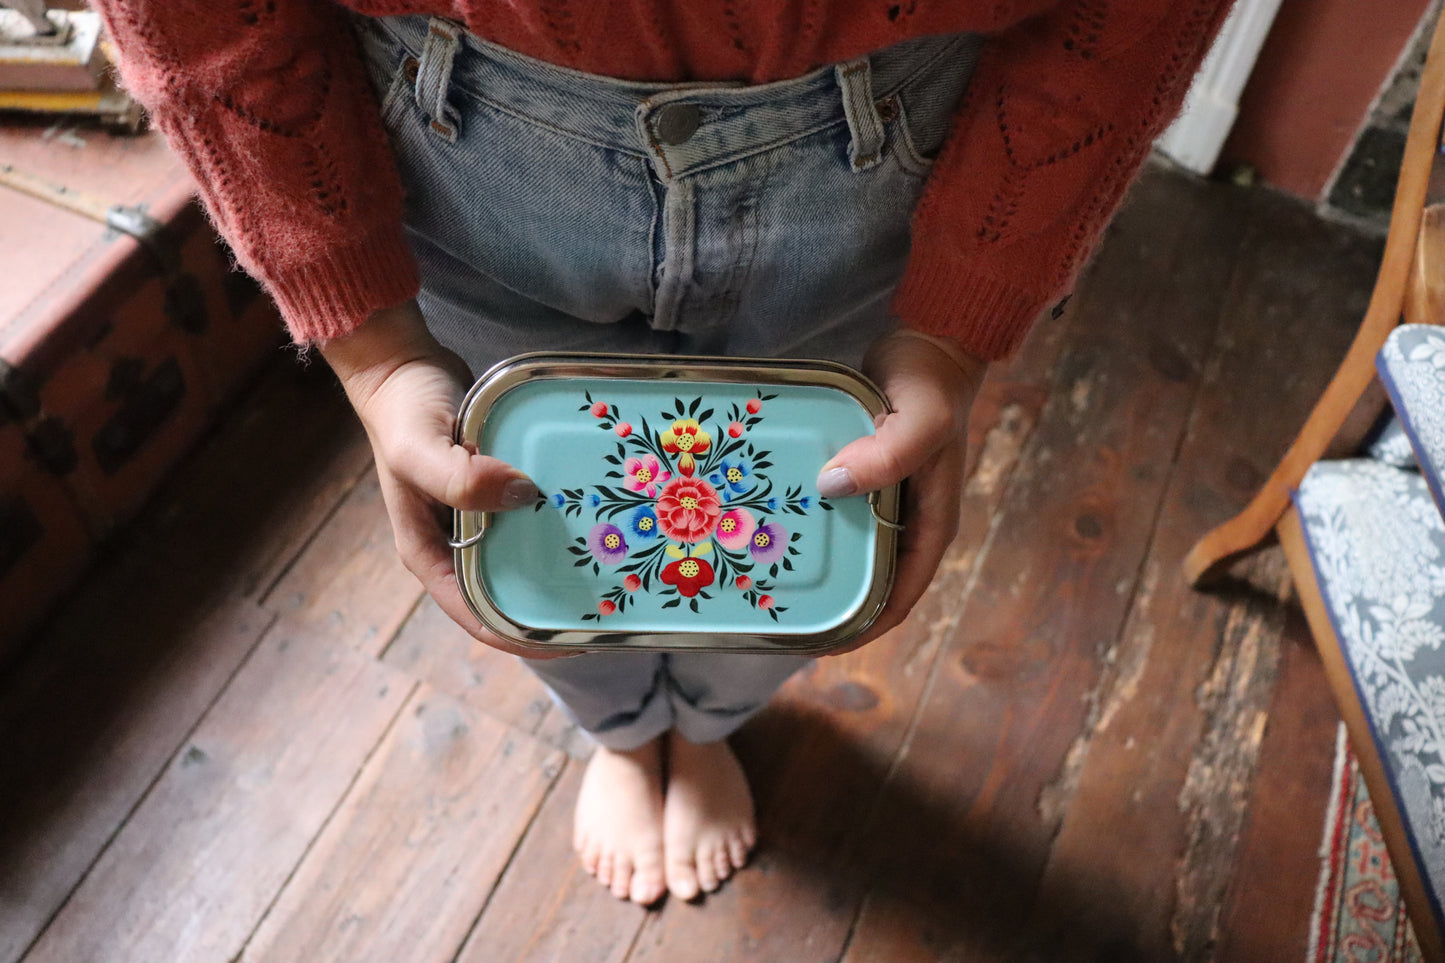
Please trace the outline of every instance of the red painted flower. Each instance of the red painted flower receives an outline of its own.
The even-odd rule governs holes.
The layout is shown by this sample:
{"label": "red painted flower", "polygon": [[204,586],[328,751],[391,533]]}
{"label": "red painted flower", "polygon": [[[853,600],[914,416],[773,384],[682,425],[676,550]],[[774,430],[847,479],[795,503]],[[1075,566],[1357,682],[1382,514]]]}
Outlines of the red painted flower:
{"label": "red painted flower", "polygon": [[632,426],[626,422],[621,422],[614,427],[614,431],[619,437],[626,438],[632,433]]}
{"label": "red painted flower", "polygon": [[689,556],[673,562],[665,567],[660,574],[660,579],[664,584],[676,585],[682,596],[689,597],[696,596],[700,590],[712,584],[714,580],[714,571],[708,562],[702,559]]}
{"label": "red painted flower", "polygon": [[746,410],[751,414],[757,414],[761,408],[761,400],[756,398],[747,401],[746,406]]}
{"label": "red painted flower", "polygon": [[667,538],[686,544],[696,544],[709,536],[716,528],[721,512],[721,503],[716,490],[700,478],[683,477],[674,479],[663,490],[656,503],[656,511],[659,527]]}
{"label": "red painted flower", "polygon": [[636,591],[641,585],[641,579],[635,574],[628,574],[624,580],[624,586],[629,592]]}
{"label": "red painted flower", "polygon": [[769,595],[761,595],[757,601],[757,606],[762,609],[771,609],[774,605],[774,599]]}
{"label": "red painted flower", "polygon": [[739,575],[735,583],[738,590],[746,590],[752,586],[752,579],[746,575]]}
{"label": "red painted flower", "polygon": [[604,599],[598,603],[598,611],[601,615],[605,616],[613,614],[616,610],[616,605],[612,600]]}
{"label": "red painted flower", "polygon": [[727,428],[727,432],[731,438],[737,438],[744,434],[745,428],[741,422],[735,421],[729,424]]}
{"label": "red painted flower", "polygon": [[608,405],[604,402],[598,401],[591,406],[590,411],[593,416],[598,418],[602,418],[606,416],[608,412]]}

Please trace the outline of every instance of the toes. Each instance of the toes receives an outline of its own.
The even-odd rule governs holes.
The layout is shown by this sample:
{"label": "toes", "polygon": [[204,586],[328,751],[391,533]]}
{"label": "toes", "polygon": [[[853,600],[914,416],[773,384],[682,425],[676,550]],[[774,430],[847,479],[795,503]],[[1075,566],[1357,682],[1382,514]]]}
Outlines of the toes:
{"label": "toes", "polygon": [[634,866],[630,897],[632,901],[641,905],[650,905],[660,899],[667,889],[662,860],[662,854],[660,850],[638,853]]}
{"label": "toes", "polygon": [[728,879],[734,868],[728,848],[724,845],[718,845],[713,852],[713,863],[716,877],[720,881]]}
{"label": "toes", "polygon": [[730,836],[727,848],[733,868],[740,870],[745,866],[753,844],[747,836],[751,834],[737,834]]}
{"label": "toes", "polygon": [[629,898],[632,886],[633,870],[631,859],[625,854],[619,854],[614,860],[612,874],[609,887],[613,895],[619,899],[625,899]]}
{"label": "toes", "polygon": [[699,884],[698,875],[694,864],[686,860],[672,860],[667,863],[666,878],[669,891],[680,899],[685,900],[691,900],[697,897],[699,893]]}
{"label": "toes", "polygon": [[649,870],[640,865],[634,869],[630,893],[630,899],[639,905],[648,906],[656,902],[667,890],[662,871],[660,866],[654,866]]}
{"label": "toes", "polygon": [[599,846],[593,841],[589,839],[583,839],[579,848],[580,861],[589,875],[596,876],[598,872],[601,851]]}
{"label": "toes", "polygon": [[699,847],[695,859],[698,884],[702,891],[706,893],[714,892],[718,888],[719,882],[713,848],[706,844]]}
{"label": "toes", "polygon": [[614,857],[612,853],[605,851],[598,860],[597,871],[594,875],[603,886],[610,888],[613,876]]}

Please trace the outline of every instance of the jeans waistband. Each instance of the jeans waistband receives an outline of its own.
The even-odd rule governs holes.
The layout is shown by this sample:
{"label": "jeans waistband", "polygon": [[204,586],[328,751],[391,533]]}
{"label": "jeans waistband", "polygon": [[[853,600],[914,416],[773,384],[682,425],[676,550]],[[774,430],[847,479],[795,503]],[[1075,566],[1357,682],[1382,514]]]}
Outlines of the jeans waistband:
{"label": "jeans waistband", "polygon": [[876,164],[884,135],[878,107],[942,57],[975,58],[983,37],[972,33],[914,38],[847,63],[821,68],[797,78],[760,85],[733,83],[644,83],[590,75],[527,57],[482,39],[446,20],[409,16],[383,19],[385,28],[414,60],[415,97],[436,131],[449,139],[465,135],[464,111],[470,99],[559,133],[599,146],[649,159],[664,180],[681,177],[772,148],[838,124],[848,124],[853,140],[848,154],[856,170]]}

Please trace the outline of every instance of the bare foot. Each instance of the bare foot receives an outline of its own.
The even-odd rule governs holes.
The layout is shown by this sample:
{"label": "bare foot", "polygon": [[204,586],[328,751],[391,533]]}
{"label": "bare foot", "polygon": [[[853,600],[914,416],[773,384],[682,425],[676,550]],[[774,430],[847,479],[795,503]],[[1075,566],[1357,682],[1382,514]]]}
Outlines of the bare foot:
{"label": "bare foot", "polygon": [[745,774],[725,740],[696,746],[672,732],[669,737],[669,768],[664,814],[664,837],[667,888],[684,901],[714,890],[735,871],[743,867],[756,840],[754,809]]}
{"label": "bare foot", "polygon": [[663,867],[661,740],[656,739],[641,748],[623,753],[597,746],[585,772],[577,804],[574,823],[574,845],[585,869],[620,899],[629,899],[644,906],[656,902],[666,891]]}

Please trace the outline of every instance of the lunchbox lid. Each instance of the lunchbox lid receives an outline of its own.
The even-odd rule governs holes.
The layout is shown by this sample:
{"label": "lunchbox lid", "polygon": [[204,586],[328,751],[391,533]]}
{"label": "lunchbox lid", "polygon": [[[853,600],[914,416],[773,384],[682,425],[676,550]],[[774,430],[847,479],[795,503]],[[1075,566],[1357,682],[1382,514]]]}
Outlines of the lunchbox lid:
{"label": "lunchbox lid", "polygon": [[535,505],[503,513],[456,512],[454,548],[458,581],[468,605],[489,630],[527,647],[596,649],[824,652],[856,638],[878,617],[890,591],[895,564],[900,496],[898,485],[867,496],[824,500],[813,487],[819,470],[843,445],[874,431],[875,420],[889,410],[881,392],[856,371],[833,362],[594,354],[530,354],[498,364],[472,387],[458,415],[457,440],[526,472],[542,492]]}

